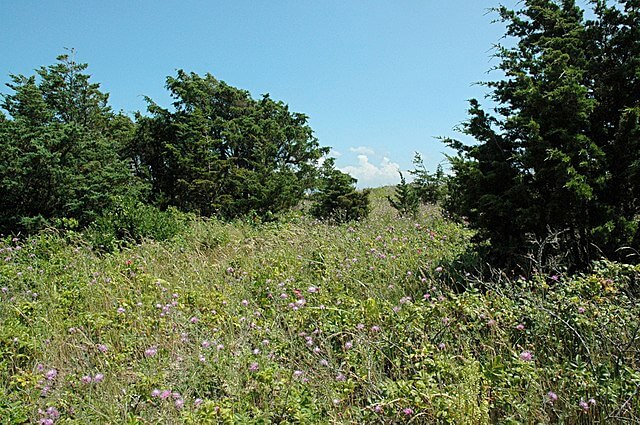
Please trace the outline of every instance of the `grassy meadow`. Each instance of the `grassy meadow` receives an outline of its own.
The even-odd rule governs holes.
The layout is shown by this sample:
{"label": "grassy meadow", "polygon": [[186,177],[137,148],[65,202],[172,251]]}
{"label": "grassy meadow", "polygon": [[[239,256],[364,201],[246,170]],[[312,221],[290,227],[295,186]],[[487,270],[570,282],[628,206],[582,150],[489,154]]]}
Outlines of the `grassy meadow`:
{"label": "grassy meadow", "polygon": [[573,276],[543,272],[528,279],[497,274],[491,279],[477,279],[469,267],[464,273],[461,262],[471,245],[471,231],[444,218],[435,207],[423,207],[416,218],[400,218],[388,204],[384,190],[376,190],[370,218],[357,223],[330,225],[296,214],[265,224],[194,219],[176,236],[164,242],[146,241],[111,252],[99,252],[82,233],[50,231],[28,238],[4,238],[0,243],[0,423],[85,424],[204,424],[443,423],[454,424],[517,423],[640,423],[640,305],[636,302],[640,288],[640,267],[604,262],[595,264],[592,274]]}

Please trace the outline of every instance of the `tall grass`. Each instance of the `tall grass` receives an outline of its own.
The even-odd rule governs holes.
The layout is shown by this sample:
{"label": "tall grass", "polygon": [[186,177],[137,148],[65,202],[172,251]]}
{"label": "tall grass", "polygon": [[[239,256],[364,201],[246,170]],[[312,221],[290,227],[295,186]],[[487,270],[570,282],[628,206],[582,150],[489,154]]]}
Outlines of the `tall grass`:
{"label": "tall grass", "polygon": [[2,423],[381,423],[628,423],[640,421],[640,354],[638,350],[640,308],[635,301],[640,269],[613,263],[598,263],[593,274],[582,276],[536,276],[529,280],[503,278],[480,282],[454,269],[470,246],[471,231],[444,219],[435,208],[423,208],[416,219],[398,218],[379,192],[370,218],[361,222],[335,226],[296,215],[268,224],[192,220],[186,230],[161,243],[148,240],[108,253],[93,248],[89,239],[78,233],[44,233],[28,239],[3,240],[0,270],[0,416]]}

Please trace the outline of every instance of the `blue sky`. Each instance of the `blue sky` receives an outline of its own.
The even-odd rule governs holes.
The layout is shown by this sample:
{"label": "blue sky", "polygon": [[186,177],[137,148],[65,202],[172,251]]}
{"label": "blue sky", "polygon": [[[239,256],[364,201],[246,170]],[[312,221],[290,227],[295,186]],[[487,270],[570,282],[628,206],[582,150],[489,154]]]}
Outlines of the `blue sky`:
{"label": "blue sky", "polygon": [[[398,182],[397,169],[408,170],[415,151],[421,153],[429,170],[444,160],[445,147],[437,140],[437,136],[456,136],[454,127],[466,119],[467,98],[483,98],[486,88],[472,84],[492,77],[486,72],[498,62],[491,59],[492,47],[504,33],[503,25],[491,23],[496,14],[487,14],[487,9],[498,5],[498,0],[395,0],[236,0],[230,1],[178,0],[62,0],[58,1],[0,0],[0,58],[0,81],[9,82],[9,74],[32,75],[37,67],[52,64],[65,47],[76,49],[76,60],[89,64],[88,73],[109,94],[112,108],[129,112],[145,109],[144,95],[167,107],[170,100],[164,85],[166,77],[178,69],[211,75],[232,85],[249,90],[255,98],[265,93],[288,104],[292,111],[306,113],[322,146],[331,146],[339,167],[359,179],[359,187],[371,187]],[[502,1],[511,7],[517,0]]]}

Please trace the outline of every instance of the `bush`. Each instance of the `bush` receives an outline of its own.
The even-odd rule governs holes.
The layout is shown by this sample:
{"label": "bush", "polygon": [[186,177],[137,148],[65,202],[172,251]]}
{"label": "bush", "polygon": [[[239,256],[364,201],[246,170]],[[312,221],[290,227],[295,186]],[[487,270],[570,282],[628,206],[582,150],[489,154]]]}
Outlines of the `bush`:
{"label": "bush", "polygon": [[370,211],[370,207],[369,198],[370,190],[366,189],[360,192],[355,189],[355,184],[357,180],[347,174],[342,172],[334,167],[334,161],[330,159],[323,164],[320,191],[314,195],[315,203],[311,210],[313,216],[320,219],[329,219],[338,222],[345,222],[363,219],[367,217]]}
{"label": "bush", "polygon": [[138,243],[145,239],[160,241],[167,240],[172,238],[186,229],[186,224],[193,216],[181,212],[171,207],[164,212],[156,207],[137,201],[129,199],[121,199],[110,211],[100,217],[91,225],[86,233],[89,240],[94,247],[100,250],[111,251],[124,244],[133,243]]}

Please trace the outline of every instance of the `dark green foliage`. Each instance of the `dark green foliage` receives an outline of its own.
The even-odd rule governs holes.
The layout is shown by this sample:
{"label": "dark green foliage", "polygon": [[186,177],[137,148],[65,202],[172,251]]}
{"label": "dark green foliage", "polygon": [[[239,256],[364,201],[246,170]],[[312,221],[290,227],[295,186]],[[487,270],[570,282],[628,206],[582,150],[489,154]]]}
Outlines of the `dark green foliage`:
{"label": "dark green foliage", "polygon": [[320,219],[329,219],[338,222],[345,222],[363,219],[367,217],[370,211],[370,207],[369,196],[370,190],[366,189],[360,192],[355,189],[356,179],[345,173],[335,168],[333,158],[329,158],[323,164],[322,168],[318,193],[314,194],[314,204],[311,210],[312,215]]}
{"label": "dark green foliage", "polygon": [[161,241],[170,239],[184,231],[189,220],[190,216],[173,208],[163,211],[154,206],[131,199],[118,199],[112,207],[103,215],[97,218],[86,231],[87,237],[95,248],[102,251],[113,251],[122,245],[130,243],[139,243],[146,239]]}
{"label": "dark green foliage", "polygon": [[400,174],[401,183],[396,186],[395,193],[395,199],[391,197],[387,197],[388,200],[392,207],[396,209],[400,216],[416,216],[420,204],[420,200],[413,185],[407,183],[401,171]]}
{"label": "dark green foliage", "polygon": [[86,225],[110,206],[113,197],[120,194],[136,195],[141,188],[132,177],[128,163],[122,160],[118,154],[123,143],[132,136],[134,126],[129,118],[113,113],[107,104],[108,95],[99,91],[99,84],[89,83],[89,75],[82,73],[88,65],[76,63],[69,55],[61,55],[56,64],[37,70],[38,77],[12,76],[12,84],[7,84],[14,94],[4,95],[3,107],[11,117],[0,121],[0,232],[17,232],[23,230],[34,230],[64,217],[77,220],[80,225]]}
{"label": "dark green foliage", "polygon": [[620,247],[639,248],[638,226],[640,178],[638,165],[640,158],[638,109],[640,105],[640,12],[637,0],[620,0],[611,5],[601,1],[594,2],[594,20],[585,20],[582,10],[573,1],[531,0],[525,2],[520,10],[497,9],[503,22],[507,22],[507,36],[515,38],[518,44],[510,48],[498,46],[497,55],[501,62],[497,68],[506,74],[503,80],[486,83],[492,90],[491,99],[498,104],[495,116],[487,113],[475,99],[471,101],[470,118],[462,130],[479,142],[469,147],[451,139],[446,142],[458,151],[458,156],[450,158],[454,177],[450,186],[451,197],[446,206],[454,214],[468,218],[482,240],[490,241],[491,260],[495,263],[512,266],[519,262],[531,248],[529,241],[542,241],[554,234],[552,248],[536,257],[546,264],[553,258],[569,266],[582,267],[602,255],[613,258],[620,256]]}
{"label": "dark green foliage", "polygon": [[447,191],[448,180],[440,164],[433,175],[427,171],[422,158],[420,154],[416,153],[413,160],[415,168],[408,172],[414,176],[412,185],[421,202],[432,204],[439,204],[447,197]]}
{"label": "dark green foliage", "polygon": [[138,131],[130,150],[139,174],[151,183],[155,202],[162,207],[171,206],[209,216],[214,215],[230,218],[252,213],[262,217],[287,209],[297,204],[314,181],[317,160],[328,150],[319,146],[303,114],[290,112],[285,104],[274,101],[267,95],[255,101],[247,91],[232,87],[208,74],[203,77],[180,70],[177,77],[167,77],[167,87],[175,100],[172,111],[159,107],[149,99],[149,117],[138,116]]}

